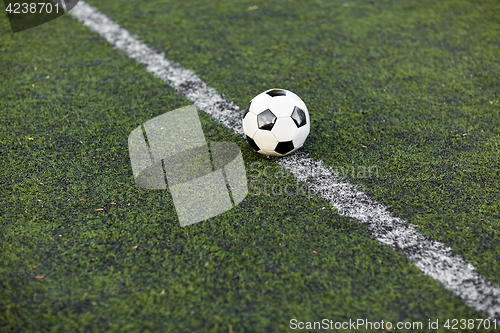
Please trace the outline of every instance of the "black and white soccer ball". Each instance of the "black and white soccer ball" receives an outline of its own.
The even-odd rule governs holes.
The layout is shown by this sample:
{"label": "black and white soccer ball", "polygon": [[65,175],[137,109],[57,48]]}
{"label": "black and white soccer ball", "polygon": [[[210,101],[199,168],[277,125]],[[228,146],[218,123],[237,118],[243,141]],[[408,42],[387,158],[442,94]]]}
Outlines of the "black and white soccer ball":
{"label": "black and white soccer ball", "polygon": [[247,141],[251,147],[261,154],[273,156],[283,156],[289,154],[302,147],[310,131],[310,123],[309,114],[306,106],[300,97],[290,91],[282,89],[275,88],[263,92],[252,99],[244,111],[243,120],[243,128]]}

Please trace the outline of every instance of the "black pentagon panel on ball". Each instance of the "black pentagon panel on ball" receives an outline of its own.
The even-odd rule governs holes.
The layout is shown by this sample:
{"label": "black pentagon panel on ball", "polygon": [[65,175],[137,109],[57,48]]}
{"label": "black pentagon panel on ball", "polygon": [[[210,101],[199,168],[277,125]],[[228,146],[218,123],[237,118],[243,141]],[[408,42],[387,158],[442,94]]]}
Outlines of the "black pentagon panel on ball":
{"label": "black pentagon panel on ball", "polygon": [[244,118],[248,112],[251,112],[249,111],[251,103],[251,101],[244,110],[242,114],[242,118]]}
{"label": "black pentagon panel on ball", "polygon": [[297,126],[298,127],[304,126],[306,123],[306,116],[304,111],[296,106],[295,106],[293,111],[291,117]]}
{"label": "black pentagon panel on ball", "polygon": [[257,145],[253,139],[248,136],[246,136],[246,139],[249,144],[254,150],[259,151],[260,149]]}
{"label": "black pentagon panel on ball", "polygon": [[258,124],[258,128],[264,130],[272,130],[277,118],[269,109],[266,110],[257,115]]}
{"label": "black pentagon panel on ball", "polygon": [[281,96],[286,96],[286,92],[284,90],[278,89],[274,89],[269,91],[268,90],[267,94],[272,97]]}
{"label": "black pentagon panel on ball", "polygon": [[285,155],[294,149],[293,141],[286,141],[284,142],[279,142],[274,150],[278,153]]}

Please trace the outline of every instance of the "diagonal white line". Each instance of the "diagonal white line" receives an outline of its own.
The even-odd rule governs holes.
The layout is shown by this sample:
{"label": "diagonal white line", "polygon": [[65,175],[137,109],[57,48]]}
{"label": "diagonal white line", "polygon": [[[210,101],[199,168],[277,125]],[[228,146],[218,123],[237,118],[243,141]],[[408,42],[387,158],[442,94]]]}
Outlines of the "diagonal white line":
{"label": "diagonal white line", "polygon": [[[474,271],[474,267],[458,255],[453,255],[451,248],[445,248],[443,244],[433,240],[419,232],[405,221],[393,216],[384,206],[372,200],[355,186],[347,182],[319,162],[311,159],[302,151],[290,156],[278,159],[277,163],[293,174],[300,181],[307,183],[311,191],[328,202],[342,214],[355,219],[364,224],[376,240],[403,254],[426,275],[438,281],[476,310],[484,313],[490,318],[500,319],[500,288]],[[171,61],[167,60],[164,55],[149,47],[98,10],[80,0],[78,4],[70,13],[78,20],[132,58],[144,65],[147,69],[173,88],[176,92],[191,101],[201,110],[209,114],[218,121],[238,134],[242,135],[239,107],[233,102],[221,96],[215,89],[210,87],[192,72]]]}
{"label": "diagonal white line", "polygon": [[61,0],[62,6],[64,10],[64,12],[67,12],[67,8],[65,2],[65,0]]}

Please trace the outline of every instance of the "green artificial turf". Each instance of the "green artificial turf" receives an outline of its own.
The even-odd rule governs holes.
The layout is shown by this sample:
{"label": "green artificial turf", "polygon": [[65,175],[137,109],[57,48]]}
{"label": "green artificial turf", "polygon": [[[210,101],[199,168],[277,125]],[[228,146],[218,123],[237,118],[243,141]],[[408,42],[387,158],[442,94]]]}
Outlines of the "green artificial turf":
{"label": "green artificial turf", "polygon": [[[304,321],[364,319],[372,321],[421,321],[484,317],[413,266],[403,256],[374,241],[359,222],[338,215],[325,201],[300,191],[295,195],[257,195],[262,188],[303,186],[279,168],[273,160],[257,154],[240,138],[199,112],[207,141],[230,141],[240,145],[252,187],[250,195],[234,209],[205,222],[180,228],[169,191],[143,190],[134,185],[126,138],[135,127],[156,116],[191,103],[75,20],[67,15],[39,27],[12,35],[5,17],[0,18],[0,176],[0,332],[157,332],[288,332],[291,318]],[[446,243],[477,267],[478,272],[499,284],[500,247],[498,231],[499,160],[498,76],[497,5],[490,3],[447,2],[409,5],[403,2],[254,2],[110,2],[89,1],[122,26],[187,69],[192,69],[205,81],[242,107],[256,94],[270,87],[282,87],[298,93],[308,105],[313,125],[304,150],[333,168],[377,166],[379,173],[367,178],[347,175],[352,182],[363,185],[369,196],[388,206],[395,215],[416,224],[423,233]]]}
{"label": "green artificial turf", "polygon": [[[317,160],[321,160],[354,183],[362,185],[371,198],[389,207],[392,213],[418,226],[418,230],[450,247],[477,268],[478,272],[500,285],[500,101],[500,39],[500,4],[496,1],[253,1],[258,8],[249,10],[249,3],[241,1],[222,1],[218,2],[192,1],[187,5],[173,1],[150,1],[132,2],[120,0],[106,3],[88,1],[149,45],[165,53],[166,57],[193,71],[206,82],[242,107],[261,91],[274,87],[284,88],[298,93],[308,106],[311,117],[311,133],[303,149]],[[370,174],[363,172],[370,169],[375,171]]]}

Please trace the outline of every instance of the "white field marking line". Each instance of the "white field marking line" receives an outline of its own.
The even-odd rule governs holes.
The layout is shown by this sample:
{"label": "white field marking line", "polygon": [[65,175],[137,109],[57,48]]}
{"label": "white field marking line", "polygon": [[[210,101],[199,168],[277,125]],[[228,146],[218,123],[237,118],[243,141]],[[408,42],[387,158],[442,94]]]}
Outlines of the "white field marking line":
{"label": "white field marking line", "polygon": [[[353,218],[366,225],[372,236],[378,241],[403,254],[426,275],[438,281],[476,310],[484,313],[490,318],[500,319],[500,288],[492,284],[489,280],[474,272],[474,267],[458,255],[453,255],[452,249],[425,236],[405,221],[393,216],[386,207],[372,200],[355,186],[340,177],[321,163],[310,158],[304,152],[298,152],[287,157],[278,159],[277,163],[293,174],[297,180],[307,183],[311,191],[328,202],[343,215]],[[190,70],[184,69],[180,65],[166,59],[164,55],[149,47],[98,10],[80,0],[78,4],[70,13],[77,19],[133,59],[144,65],[147,69],[173,88],[176,92],[191,101],[201,110],[207,113],[238,134],[243,135],[241,124],[239,107],[233,102],[221,96],[215,89],[210,87]]]}

